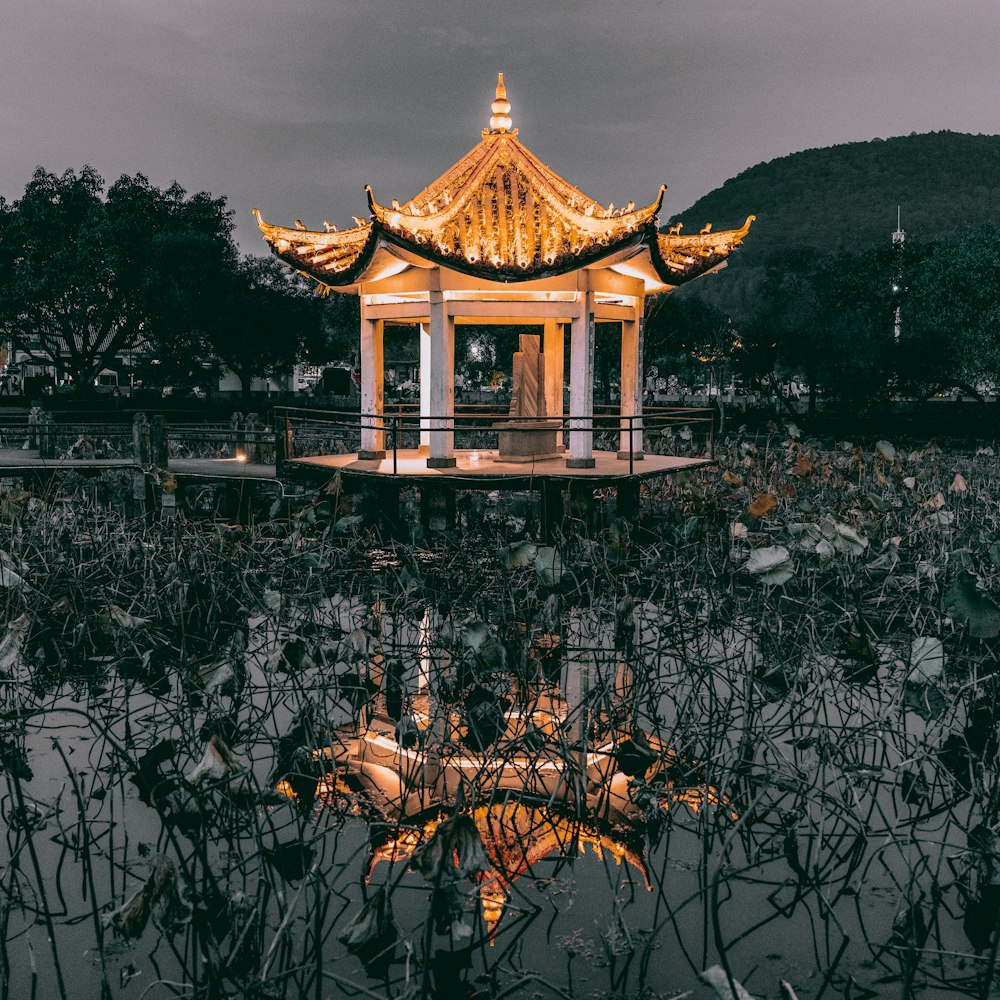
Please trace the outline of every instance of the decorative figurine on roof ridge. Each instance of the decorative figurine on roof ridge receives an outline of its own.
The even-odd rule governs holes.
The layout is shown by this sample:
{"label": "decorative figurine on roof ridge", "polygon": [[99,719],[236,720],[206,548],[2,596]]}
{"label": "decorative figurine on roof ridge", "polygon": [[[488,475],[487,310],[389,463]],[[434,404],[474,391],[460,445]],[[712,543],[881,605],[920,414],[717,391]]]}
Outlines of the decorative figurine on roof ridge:
{"label": "decorative figurine on roof ridge", "polygon": [[633,199],[622,208],[597,203],[542,163],[518,140],[506,86],[502,71],[498,77],[488,128],[483,129],[481,141],[444,174],[409,200],[391,199],[387,207],[377,200],[371,187],[366,187],[373,222],[356,221],[356,228],[338,231],[330,224],[326,232],[312,233],[297,220],[294,230],[257,221],[265,239],[277,255],[321,283],[344,289],[364,280],[380,246],[391,254],[402,251],[455,270],[504,283],[527,281],[570,272],[631,249],[646,259],[647,291],[666,290],[713,267],[741,241],[748,228],[712,233],[710,224],[691,237],[680,237],[679,229],[671,227],[671,245],[657,248],[657,217],[665,190],[663,186],[652,203],[637,209]]}

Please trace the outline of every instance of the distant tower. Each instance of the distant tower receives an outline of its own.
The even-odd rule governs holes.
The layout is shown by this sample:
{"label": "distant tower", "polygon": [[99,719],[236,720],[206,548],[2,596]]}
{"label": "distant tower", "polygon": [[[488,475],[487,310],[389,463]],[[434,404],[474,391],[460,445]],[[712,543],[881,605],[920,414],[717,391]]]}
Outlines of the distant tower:
{"label": "distant tower", "polygon": [[[901,313],[900,300],[903,292],[902,283],[903,278],[901,260],[897,259],[897,268],[893,281],[892,291],[896,302],[894,325],[894,338],[897,343],[901,336]],[[897,204],[897,227],[892,236],[892,245],[896,249],[898,258],[901,254],[905,241],[905,233],[901,227],[901,217],[900,206]]]}

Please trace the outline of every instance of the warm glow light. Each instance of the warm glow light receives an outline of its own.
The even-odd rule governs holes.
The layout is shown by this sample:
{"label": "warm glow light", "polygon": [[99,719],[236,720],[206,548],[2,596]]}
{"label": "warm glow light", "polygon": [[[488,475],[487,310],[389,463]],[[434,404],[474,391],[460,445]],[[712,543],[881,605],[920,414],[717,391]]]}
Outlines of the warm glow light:
{"label": "warm glow light", "polygon": [[237,452],[235,459],[238,462],[245,463],[247,460],[247,456],[241,452]]}
{"label": "warm glow light", "polygon": [[[535,755],[489,761],[476,757],[457,756],[448,758],[448,765],[466,770],[484,773],[510,768],[516,771],[532,770],[536,771],[563,771],[565,766],[562,760],[540,761]],[[424,763],[427,755],[422,751],[404,748],[391,738],[369,731],[363,738],[368,744],[393,753],[407,760]],[[602,754],[587,754],[586,766],[592,766],[604,758]]]}
{"label": "warm glow light", "polygon": [[[467,270],[483,281],[499,280],[503,283],[556,277],[584,267],[609,267],[642,281],[647,292],[674,288],[674,275],[684,279],[711,271],[745,238],[755,216],[749,216],[741,228],[715,233],[708,224],[700,232],[682,236],[679,223],[666,235],[655,228],[665,189],[661,188],[653,202],[637,209],[634,200],[619,208],[598,204],[539,161],[517,138],[503,76],[499,74],[488,127],[482,131],[482,141],[432,184],[408,200],[391,199],[385,206],[377,201],[370,187],[366,188],[373,221],[355,218],[356,227],[342,232],[325,222],[326,233],[310,231],[298,220],[294,229],[266,224],[255,209],[258,227],[279,255],[323,284],[326,278],[336,278],[325,287],[350,288],[350,294],[412,266]],[[392,239],[379,239],[379,227],[391,232]],[[621,266],[634,256],[634,267]]]}
{"label": "warm glow light", "polygon": [[371,294],[362,296],[362,303],[367,306],[392,305],[419,302],[427,303],[430,295],[426,292],[400,293],[387,293]]}
{"label": "warm glow light", "polygon": [[[581,824],[579,819],[545,807],[509,801],[505,804],[477,808],[471,814],[488,855],[495,866],[479,875],[479,892],[483,918],[490,932],[491,940],[510,898],[509,888],[512,882],[531,869],[537,862],[554,854],[564,857],[578,855],[589,845],[598,858],[607,850],[617,866],[626,861],[641,873],[647,888],[651,889],[643,858],[613,836]],[[399,827],[394,837],[373,849],[369,877],[375,865],[383,861],[407,861],[420,842],[430,839],[440,822],[433,819],[422,827]]]}
{"label": "warm glow light", "polygon": [[596,301],[604,304],[625,306],[635,308],[638,304],[639,300],[636,296],[605,292],[598,292],[594,294]]}

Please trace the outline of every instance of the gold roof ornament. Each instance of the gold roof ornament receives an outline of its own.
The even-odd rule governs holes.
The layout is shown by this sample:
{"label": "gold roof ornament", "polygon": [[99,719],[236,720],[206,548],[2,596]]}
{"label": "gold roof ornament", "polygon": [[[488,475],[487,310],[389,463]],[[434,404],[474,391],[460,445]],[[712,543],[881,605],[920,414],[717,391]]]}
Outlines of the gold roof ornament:
{"label": "gold roof ornament", "polygon": [[671,227],[668,233],[657,233],[656,254],[652,254],[655,263],[658,254],[662,266],[672,273],[683,275],[689,271],[694,263],[708,263],[709,269],[728,257],[747,235],[757,216],[749,215],[740,229],[711,232],[711,224],[707,224],[699,234],[680,235],[681,223]]}
{"label": "gold roof ornament", "polygon": [[495,133],[509,132],[512,128],[512,120],[510,116],[511,104],[508,99],[502,71],[498,75],[498,81],[495,93],[495,98],[491,105],[492,116],[489,121],[489,131]]}
{"label": "gold roof ornament", "polygon": [[649,290],[664,290],[718,267],[747,234],[753,216],[738,230],[711,232],[711,226],[689,236],[657,233],[657,217],[666,188],[662,185],[654,201],[637,210],[632,200],[622,209],[602,206],[546,166],[520,142],[513,126],[503,73],[499,74],[488,128],[483,130],[481,141],[447,171],[408,201],[392,199],[388,207],[377,200],[370,185],[366,188],[372,219],[349,229],[320,232],[269,225],[255,212],[263,237],[280,258],[325,286],[344,288],[372,278],[393,254],[402,262],[411,254],[434,264],[488,280],[509,283],[565,274],[612,257],[617,261],[630,257],[628,273],[641,274]]}

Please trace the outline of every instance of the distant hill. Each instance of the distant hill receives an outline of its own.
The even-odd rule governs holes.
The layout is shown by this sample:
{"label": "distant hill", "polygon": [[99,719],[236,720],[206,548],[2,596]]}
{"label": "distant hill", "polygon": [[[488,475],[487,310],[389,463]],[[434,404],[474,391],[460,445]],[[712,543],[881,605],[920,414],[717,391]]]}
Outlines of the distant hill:
{"label": "distant hill", "polygon": [[851,143],[802,151],[754,166],[738,174],[669,221],[682,221],[686,231],[696,230],[709,221],[716,230],[738,226],[752,212],[758,219],[725,273],[692,284],[690,291],[740,313],[753,291],[756,275],[740,271],[758,270],[773,253],[797,246],[860,250],[888,241],[896,225],[896,205],[901,206],[902,224],[908,239],[930,241],[988,221],[1000,227],[1000,136],[964,134],[944,131]]}

